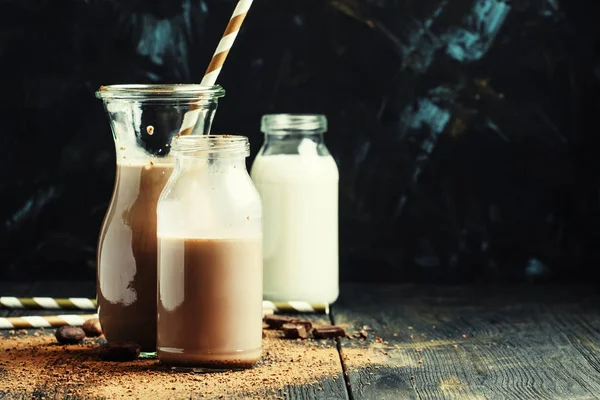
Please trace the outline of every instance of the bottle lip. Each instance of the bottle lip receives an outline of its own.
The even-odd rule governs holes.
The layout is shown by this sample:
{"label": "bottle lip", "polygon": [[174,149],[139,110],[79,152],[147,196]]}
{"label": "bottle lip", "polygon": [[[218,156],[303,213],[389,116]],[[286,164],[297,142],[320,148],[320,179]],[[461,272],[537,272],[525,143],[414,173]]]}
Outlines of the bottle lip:
{"label": "bottle lip", "polygon": [[250,154],[250,145],[247,137],[239,135],[231,135],[225,134],[223,135],[198,135],[182,136],[176,137],[173,142],[171,152],[177,157],[195,158],[208,157],[248,157]]}
{"label": "bottle lip", "polygon": [[323,133],[327,131],[328,123],[326,116],[321,114],[267,114],[262,117],[261,130],[264,133],[272,133],[283,134],[287,133],[298,134],[307,133],[305,134]]}
{"label": "bottle lip", "polygon": [[225,91],[220,85],[210,86],[204,86],[196,84],[119,84],[111,85],[101,86],[96,93],[96,97],[103,100],[112,100],[116,99],[127,100],[160,100],[179,99],[186,100],[213,99],[225,96]]}

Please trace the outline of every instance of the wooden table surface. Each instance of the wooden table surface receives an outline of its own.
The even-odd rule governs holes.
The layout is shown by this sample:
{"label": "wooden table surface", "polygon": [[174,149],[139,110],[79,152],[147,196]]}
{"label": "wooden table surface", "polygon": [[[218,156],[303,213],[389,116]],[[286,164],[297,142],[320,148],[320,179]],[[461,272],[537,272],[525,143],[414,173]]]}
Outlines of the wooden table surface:
{"label": "wooden table surface", "polygon": [[[364,329],[370,334],[368,340],[342,339],[332,344],[332,351],[339,352],[339,374],[323,380],[318,388],[313,385],[290,385],[276,389],[276,397],[288,399],[395,399],[600,399],[600,296],[593,286],[433,286],[349,284],[342,286],[342,297],[332,308],[331,322],[344,326],[349,334]],[[29,284],[0,283],[0,296],[18,296],[94,297],[94,283],[45,282]],[[3,387],[0,373],[0,399],[20,398],[8,387]],[[33,315],[33,311],[12,311],[0,309],[0,316]],[[372,355],[368,364],[353,357],[363,351]],[[58,395],[54,392],[45,398],[78,397]],[[296,362],[293,368],[304,369],[302,362]],[[164,398],[177,398],[172,392]],[[226,398],[240,398],[235,393]],[[5,371],[13,366],[4,364]]]}

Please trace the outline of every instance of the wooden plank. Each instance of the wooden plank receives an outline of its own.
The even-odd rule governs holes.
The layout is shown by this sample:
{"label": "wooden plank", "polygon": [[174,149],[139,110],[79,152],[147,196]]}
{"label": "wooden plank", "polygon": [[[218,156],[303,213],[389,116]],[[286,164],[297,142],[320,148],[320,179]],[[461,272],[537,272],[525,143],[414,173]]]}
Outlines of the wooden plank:
{"label": "wooden plank", "polygon": [[[343,289],[344,296],[334,308],[335,323],[347,325],[350,333],[368,324],[375,334],[365,341],[343,339],[341,345],[353,399],[395,399],[399,398],[432,399],[454,398],[459,399],[593,399],[600,393],[600,362],[598,344],[600,339],[600,301],[593,288],[527,287],[487,287],[483,288],[349,285]],[[354,366],[346,354],[358,349],[372,353],[375,366]],[[382,337],[383,343],[377,343],[373,336]]]}
{"label": "wooden plank", "polygon": [[[73,399],[130,396],[141,398],[198,398],[207,399],[247,397],[252,398],[287,399],[348,399],[340,358],[335,341],[296,341],[283,338],[280,331],[266,331],[267,336],[263,341],[263,361],[252,371],[246,371],[216,374],[192,374],[172,372],[155,359],[139,360],[129,363],[102,363],[93,353],[94,349],[83,346],[68,346],[66,350],[56,344],[51,331],[29,330],[27,335],[15,334],[0,340],[0,374],[5,382],[23,381],[23,386],[15,385],[4,387],[0,382],[0,399],[33,398]],[[60,282],[40,282],[32,285],[23,295],[34,296],[93,296],[93,284]],[[320,324],[332,322],[326,316],[310,316],[310,320]],[[33,310],[18,313],[31,315]],[[96,373],[89,374],[90,369]]]}

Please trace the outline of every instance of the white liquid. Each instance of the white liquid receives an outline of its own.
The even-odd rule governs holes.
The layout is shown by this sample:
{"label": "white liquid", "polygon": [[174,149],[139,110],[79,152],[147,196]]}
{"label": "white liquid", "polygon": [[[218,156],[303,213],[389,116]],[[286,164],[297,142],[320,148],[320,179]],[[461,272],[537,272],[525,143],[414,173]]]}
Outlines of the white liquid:
{"label": "white liquid", "polygon": [[300,301],[333,303],[339,295],[338,215],[338,191],[339,175],[335,160],[330,156],[304,155],[284,155],[262,156],[258,155],[253,165],[251,175],[263,201],[264,263],[264,274],[263,295],[265,299],[276,301],[296,300]]}

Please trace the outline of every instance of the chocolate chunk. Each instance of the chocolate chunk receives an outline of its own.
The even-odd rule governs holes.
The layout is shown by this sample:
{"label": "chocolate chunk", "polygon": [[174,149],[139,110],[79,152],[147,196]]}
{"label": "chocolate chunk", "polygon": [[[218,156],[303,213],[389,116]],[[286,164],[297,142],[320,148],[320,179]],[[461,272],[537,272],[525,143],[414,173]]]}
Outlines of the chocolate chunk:
{"label": "chocolate chunk", "polygon": [[300,325],[304,326],[305,329],[308,334],[312,329],[312,324],[310,321],[302,320],[298,320],[293,322],[293,324],[297,325]]}
{"label": "chocolate chunk", "polygon": [[287,323],[282,326],[284,333],[286,338],[295,339],[308,339],[308,333],[305,327],[305,325],[299,324]]}
{"label": "chocolate chunk", "polygon": [[106,361],[130,361],[134,360],[139,356],[141,349],[140,345],[136,343],[132,342],[113,342],[100,346],[99,351],[100,358]]}
{"label": "chocolate chunk", "polygon": [[268,327],[268,328],[273,329],[282,329],[284,324],[290,324],[303,325],[307,333],[311,331],[312,327],[312,323],[306,320],[302,320],[296,317],[291,317],[275,315],[270,316],[265,316],[264,321]]}
{"label": "chocolate chunk", "polygon": [[103,334],[101,326],[98,318],[91,318],[93,319],[89,319],[83,324],[82,328],[84,331],[87,337],[97,337],[102,335]]}
{"label": "chocolate chunk", "polygon": [[328,338],[345,337],[345,331],[341,328],[337,326],[327,325],[322,326],[313,328],[313,337],[320,339]]}
{"label": "chocolate chunk", "polygon": [[62,344],[76,344],[81,342],[85,337],[85,333],[82,329],[78,327],[66,326],[62,326],[56,330],[55,336],[58,342]]}
{"label": "chocolate chunk", "polygon": [[270,315],[272,316],[267,316],[264,318],[264,322],[272,329],[281,329],[284,324],[289,323],[295,323],[301,320],[297,319],[299,318],[281,316],[275,315]]}

